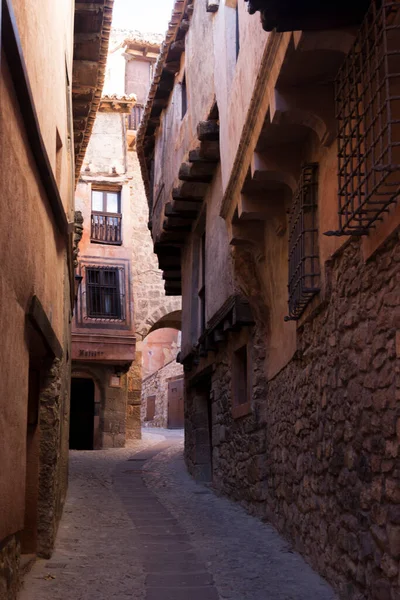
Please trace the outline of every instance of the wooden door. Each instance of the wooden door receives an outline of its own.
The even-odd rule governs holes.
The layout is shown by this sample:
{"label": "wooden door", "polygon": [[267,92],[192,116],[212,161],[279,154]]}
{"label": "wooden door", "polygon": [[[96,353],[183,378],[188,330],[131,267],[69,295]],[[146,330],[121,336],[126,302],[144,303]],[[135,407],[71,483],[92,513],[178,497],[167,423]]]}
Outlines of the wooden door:
{"label": "wooden door", "polygon": [[168,428],[172,429],[177,428],[184,428],[184,380],[182,378],[168,382]]}
{"label": "wooden door", "polygon": [[145,421],[151,421],[154,419],[155,415],[155,407],[156,397],[157,396],[153,395],[152,396],[148,396],[146,402],[146,416]]}

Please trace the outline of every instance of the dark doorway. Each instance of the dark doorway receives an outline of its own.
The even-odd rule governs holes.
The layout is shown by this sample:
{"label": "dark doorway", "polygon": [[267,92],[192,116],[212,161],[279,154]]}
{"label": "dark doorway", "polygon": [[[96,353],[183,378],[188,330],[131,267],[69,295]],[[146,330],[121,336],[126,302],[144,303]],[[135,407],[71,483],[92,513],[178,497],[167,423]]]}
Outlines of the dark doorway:
{"label": "dark doorway", "polygon": [[197,481],[212,481],[213,475],[212,452],[212,411],[211,388],[211,377],[204,376],[195,387],[193,391],[194,412],[193,419],[193,430],[195,446],[194,453],[194,476]]}
{"label": "dark doorway", "polygon": [[83,450],[93,450],[94,436],[95,397],[94,383],[92,379],[80,378],[72,378],[71,383],[71,400],[70,423],[70,432],[69,445],[70,449]]}

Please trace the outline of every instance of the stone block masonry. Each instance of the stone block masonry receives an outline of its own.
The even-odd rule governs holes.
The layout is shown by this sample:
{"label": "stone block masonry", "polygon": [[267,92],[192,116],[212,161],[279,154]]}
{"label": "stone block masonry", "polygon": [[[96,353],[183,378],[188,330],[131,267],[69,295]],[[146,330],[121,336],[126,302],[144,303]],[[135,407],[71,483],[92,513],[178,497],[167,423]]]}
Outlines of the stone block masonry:
{"label": "stone block masonry", "polygon": [[[399,575],[400,541],[400,409],[399,352],[400,244],[396,233],[369,262],[364,263],[359,241],[351,241],[328,267],[329,301],[299,328],[297,334],[297,352],[290,362],[268,384],[258,376],[265,369],[260,325],[253,330],[253,403],[251,414],[239,419],[232,418],[230,347],[226,345],[216,356],[212,384],[213,477],[215,486],[221,491],[241,502],[251,512],[269,521],[293,542],[296,549],[307,556],[312,565],[338,589],[342,599],[395,600],[400,598]],[[193,440],[195,425],[195,408],[189,397],[186,416],[191,428],[187,435],[186,460],[191,472],[195,468]]]}

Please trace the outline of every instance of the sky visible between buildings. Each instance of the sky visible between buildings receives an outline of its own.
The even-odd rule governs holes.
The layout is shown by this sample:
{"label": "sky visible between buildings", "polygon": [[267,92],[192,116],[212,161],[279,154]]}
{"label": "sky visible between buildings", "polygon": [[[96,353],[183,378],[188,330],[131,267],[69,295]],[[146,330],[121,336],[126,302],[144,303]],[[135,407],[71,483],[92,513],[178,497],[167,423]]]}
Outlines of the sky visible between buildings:
{"label": "sky visible between buildings", "polygon": [[166,32],[174,3],[173,0],[115,0],[113,14],[113,27],[119,29],[127,29],[138,30],[142,32],[151,32],[164,34]]}

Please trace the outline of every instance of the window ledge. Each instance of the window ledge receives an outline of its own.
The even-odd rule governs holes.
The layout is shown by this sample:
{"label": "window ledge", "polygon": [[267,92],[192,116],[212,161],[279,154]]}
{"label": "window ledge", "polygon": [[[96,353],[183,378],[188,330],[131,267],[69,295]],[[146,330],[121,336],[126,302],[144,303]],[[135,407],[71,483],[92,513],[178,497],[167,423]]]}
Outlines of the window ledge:
{"label": "window ledge", "polygon": [[242,417],[246,416],[251,413],[251,403],[249,400],[248,402],[238,405],[236,405],[232,406],[232,416],[234,419],[238,419]]}

